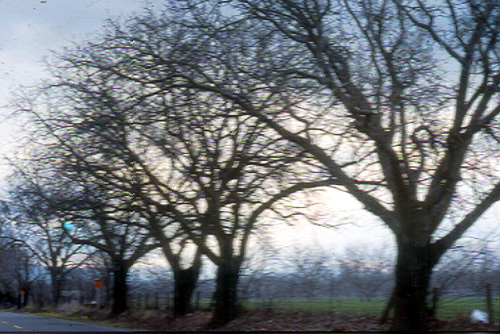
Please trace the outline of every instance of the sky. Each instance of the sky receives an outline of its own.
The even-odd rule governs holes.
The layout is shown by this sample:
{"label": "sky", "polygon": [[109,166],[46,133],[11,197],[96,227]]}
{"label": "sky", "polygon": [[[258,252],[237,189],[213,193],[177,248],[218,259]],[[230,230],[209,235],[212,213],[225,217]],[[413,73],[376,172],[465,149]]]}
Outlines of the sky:
{"label": "sky", "polygon": [[[162,9],[164,0],[112,0],[0,0],[0,21],[2,25],[0,32],[0,156],[10,154],[18,136],[16,132],[17,128],[8,118],[11,111],[7,106],[21,86],[30,86],[35,85],[48,76],[45,67],[45,61],[50,59],[54,52],[61,52],[63,48],[79,41],[87,40],[98,34],[109,18],[125,18],[136,13],[140,13],[145,7]],[[0,182],[8,173],[8,169],[4,164],[0,164]]]}
{"label": "sky", "polygon": [[[106,19],[112,17],[126,17],[136,12],[140,12],[145,6],[162,7],[162,0],[149,0],[148,4],[141,0],[0,0],[0,20],[2,27],[0,34],[0,106],[6,105],[11,97],[20,85],[28,86],[35,84],[47,75],[43,61],[52,55],[52,51],[60,51],[64,46],[68,46],[72,43],[87,39],[98,33],[105,23]],[[6,126],[3,118],[9,113],[4,106],[0,112],[2,123],[0,139],[3,147],[6,141],[12,139],[10,127]]]}
{"label": "sky", "polygon": [[[140,13],[143,8],[162,9],[164,0],[66,0],[0,0],[0,21],[2,25],[0,32],[0,155],[8,154],[12,144],[16,142],[15,126],[5,119],[10,111],[7,106],[11,98],[20,86],[35,85],[48,76],[44,66],[44,60],[49,59],[53,51],[62,51],[63,47],[79,41],[87,40],[98,34],[108,18],[125,18],[135,13]],[[359,244],[368,247],[393,242],[389,230],[367,213],[363,213],[361,206],[347,195],[330,190],[323,198],[328,208],[325,219],[331,222],[349,223],[336,229],[312,228],[307,224],[293,227],[285,226],[276,226],[280,241],[290,244],[301,244],[305,242],[314,245],[321,245],[328,251],[337,252],[346,245]],[[498,206],[487,213],[481,224],[495,230],[494,219],[500,212]],[[0,181],[4,176],[7,170],[0,165]]]}
{"label": "sky", "polygon": [[[89,39],[99,34],[108,18],[125,18],[136,13],[140,13],[145,7],[162,10],[164,0],[72,0],[0,0],[0,20],[2,27],[0,34],[0,155],[9,153],[16,142],[16,127],[7,120],[10,111],[7,105],[20,86],[35,85],[49,75],[45,70],[44,61],[50,58],[54,51],[59,53],[64,47]],[[336,231],[329,229],[311,228],[307,223],[297,227],[277,226],[281,242],[296,244],[308,239],[313,244],[323,244],[328,250],[336,245],[335,239],[346,240],[346,234],[354,241],[359,234],[346,228]],[[343,203],[334,218],[331,213],[327,213],[333,220],[344,221],[346,215],[352,217],[352,212],[359,211],[359,204],[345,198],[346,194],[328,194],[327,201]],[[378,237],[386,238],[389,232],[377,223],[372,226],[376,231],[371,231],[371,239],[374,243]],[[0,181],[7,174],[7,170],[0,165]],[[351,229],[359,229],[353,225]]]}

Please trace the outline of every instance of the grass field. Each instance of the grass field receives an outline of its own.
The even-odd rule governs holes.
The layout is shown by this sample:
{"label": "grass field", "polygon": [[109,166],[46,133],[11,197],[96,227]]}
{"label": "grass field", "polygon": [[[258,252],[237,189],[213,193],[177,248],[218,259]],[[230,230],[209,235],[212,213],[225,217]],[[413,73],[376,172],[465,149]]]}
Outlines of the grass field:
{"label": "grass field", "polygon": [[[291,299],[275,299],[266,301],[264,300],[251,299],[242,304],[251,309],[267,307],[287,311],[306,311],[331,314],[335,312],[363,316],[373,316],[380,317],[386,305],[387,299],[373,299],[369,301],[356,298],[334,298],[302,299],[295,298]],[[438,319],[447,320],[455,320],[459,318],[469,317],[472,310],[477,309],[486,311],[486,302],[484,298],[477,298],[469,297],[452,300],[444,300],[439,304],[436,315]],[[493,306],[494,320],[500,321],[500,299],[494,299]]]}
{"label": "grass field", "polygon": [[[437,313],[437,318],[442,319],[451,320],[462,317],[469,317],[472,311],[476,309],[487,311],[486,300],[487,299],[483,298],[467,297],[453,300],[444,300],[438,308]],[[493,319],[496,323],[500,321],[500,299],[496,298],[492,299],[493,313]]]}
{"label": "grass field", "polygon": [[292,298],[294,299],[283,299],[263,300],[251,299],[242,304],[252,310],[253,309],[268,307],[285,311],[305,311],[317,313],[323,313],[332,314],[336,312],[356,315],[375,316],[379,316],[385,306],[386,300],[382,299],[373,299],[369,301],[364,301],[357,298],[336,298],[332,299],[328,298],[306,299]]}
{"label": "grass field", "polygon": [[[359,316],[369,316],[380,317],[387,303],[387,299],[377,298],[368,301],[354,298],[322,298],[310,299],[306,298],[254,299],[249,299],[242,302],[244,307],[252,310],[259,309],[269,309],[285,311],[304,311],[316,313],[331,314],[337,313],[354,315]],[[477,309],[486,311],[486,302],[485,298],[466,297],[468,298],[441,300],[437,310],[437,318],[443,320],[456,320],[462,318],[468,318],[473,310]],[[500,299],[493,299],[493,305],[494,321],[500,321]],[[205,309],[209,307],[211,301],[206,299],[195,301],[195,307]],[[132,309],[135,303],[131,302]]]}

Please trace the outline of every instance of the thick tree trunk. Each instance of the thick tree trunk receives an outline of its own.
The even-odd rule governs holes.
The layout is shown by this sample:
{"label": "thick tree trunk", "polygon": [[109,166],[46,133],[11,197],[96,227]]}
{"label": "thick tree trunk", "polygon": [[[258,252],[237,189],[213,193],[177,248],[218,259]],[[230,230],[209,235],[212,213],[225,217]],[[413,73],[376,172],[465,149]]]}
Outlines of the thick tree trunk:
{"label": "thick tree trunk", "polygon": [[52,281],[52,294],[53,304],[54,306],[58,306],[60,303],[61,296],[62,282],[58,279],[54,280],[56,281]]}
{"label": "thick tree trunk", "polygon": [[190,268],[184,269],[178,269],[174,274],[175,283],[174,300],[174,317],[181,317],[191,312],[192,309],[191,302],[194,290],[195,290],[200,271],[201,265],[201,261],[199,264],[196,260],[195,262]]}
{"label": "thick tree trunk", "polygon": [[388,321],[390,312],[393,309],[394,305],[394,299],[395,295],[394,290],[393,290],[392,294],[385,307],[380,320],[380,324],[384,324]]}
{"label": "thick tree trunk", "polygon": [[219,327],[237,318],[237,286],[239,275],[239,265],[231,259],[227,261],[222,265],[218,267],[216,280],[215,303],[215,310],[209,326],[213,328]]}
{"label": "thick tree trunk", "polygon": [[434,264],[431,260],[429,247],[419,247],[402,242],[398,239],[398,256],[395,273],[396,275],[396,285],[394,291],[394,318],[392,330],[399,331],[404,331],[425,332],[430,330],[430,320],[426,301],[432,270]]}
{"label": "thick tree trunk", "polygon": [[60,273],[58,270],[54,270],[56,271],[51,271],[51,286],[52,302],[54,306],[58,306],[60,302],[62,286],[62,281]]}
{"label": "thick tree trunk", "polygon": [[112,297],[113,301],[112,308],[110,316],[114,317],[124,312],[128,309],[128,287],[126,282],[129,268],[123,265],[115,265],[113,272],[113,284]]}

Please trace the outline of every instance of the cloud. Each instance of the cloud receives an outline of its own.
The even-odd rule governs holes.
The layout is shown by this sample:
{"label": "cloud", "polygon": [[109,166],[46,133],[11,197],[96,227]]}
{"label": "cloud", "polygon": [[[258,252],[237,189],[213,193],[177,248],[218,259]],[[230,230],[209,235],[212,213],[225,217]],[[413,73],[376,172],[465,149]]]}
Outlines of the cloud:
{"label": "cloud", "polygon": [[[22,84],[32,84],[44,75],[42,62],[43,58],[51,55],[51,51],[59,51],[72,43],[88,39],[101,30],[108,18],[126,17],[135,13],[141,12],[146,5],[141,1],[105,0],[48,0],[44,1],[36,0],[1,0],[0,5],[0,22],[2,22],[2,30],[0,34],[0,99],[5,100],[8,95],[5,87],[12,87],[12,81]],[[160,9],[162,1],[156,0],[150,5]]]}
{"label": "cloud", "polygon": [[[90,39],[101,31],[107,19],[112,18],[128,17],[134,13],[140,13],[147,3],[142,1],[108,0],[0,0],[0,21],[2,25],[0,32],[0,156],[8,152],[8,143],[13,141],[15,136],[12,125],[7,125],[3,118],[11,112],[5,107],[12,97],[12,92],[17,90],[20,85],[27,86],[35,85],[47,76],[43,60],[51,55],[53,51],[62,51],[65,46],[70,46],[72,43]],[[148,6],[158,10],[163,8],[164,0],[148,0]]]}

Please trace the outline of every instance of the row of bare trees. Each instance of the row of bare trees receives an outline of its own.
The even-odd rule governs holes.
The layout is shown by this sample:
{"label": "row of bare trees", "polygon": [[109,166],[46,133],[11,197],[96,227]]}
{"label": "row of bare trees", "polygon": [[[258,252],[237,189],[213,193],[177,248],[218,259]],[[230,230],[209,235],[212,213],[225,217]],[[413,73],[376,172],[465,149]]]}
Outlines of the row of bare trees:
{"label": "row of bare trees", "polygon": [[[57,305],[70,299],[80,302],[89,302],[95,298],[95,292],[93,284],[96,279],[109,278],[111,270],[108,259],[100,253],[92,252],[88,250],[76,253],[72,256],[70,261],[57,266],[57,275],[54,274],[54,266],[46,265],[51,257],[48,253],[42,256],[43,249],[47,248],[46,241],[35,231],[24,235],[28,240],[16,239],[10,236],[22,234],[11,231],[6,235],[4,234],[0,244],[0,307],[11,307],[16,305],[20,308],[30,304],[40,306]],[[68,244],[58,246],[69,250],[76,245]],[[50,240],[49,242],[57,242],[57,240]]]}
{"label": "row of bare trees", "polygon": [[[329,298],[333,309],[342,297],[356,297],[366,301],[389,297],[394,284],[392,272],[394,263],[392,253],[387,245],[379,249],[373,249],[352,245],[345,248],[344,252],[333,254],[317,247],[313,249],[297,245],[285,247],[279,251],[271,245],[260,248],[253,247],[242,268],[238,289],[239,303],[244,304],[247,299],[260,300],[265,307],[283,307],[282,302],[275,305],[274,300],[293,298],[314,300],[319,297],[318,302],[325,303],[325,298]],[[0,306],[10,307],[16,304],[21,307],[29,303],[39,306],[63,304],[64,308],[99,300],[99,305],[113,305],[114,293],[114,271],[111,259],[101,252],[94,252],[89,256],[80,256],[81,262],[74,261],[64,270],[72,272],[57,280],[55,287],[60,289],[55,295],[49,284],[54,280],[50,269],[29,248],[27,243],[4,241],[1,246]],[[484,298],[488,286],[496,297],[500,292],[500,286],[497,279],[500,269],[495,259],[497,255],[491,248],[494,242],[491,241],[471,247],[454,249],[435,271],[432,284],[432,302],[429,306],[435,314],[448,303],[463,298]],[[170,309],[173,300],[174,284],[173,276],[168,267],[161,266],[155,261],[149,263],[141,261],[141,265],[134,267],[129,276],[127,286],[130,307],[137,308]],[[206,272],[197,285],[192,308],[207,307],[206,300],[212,300],[216,279]],[[94,288],[95,279],[103,280],[103,288]],[[37,234],[31,234],[29,239],[37,239]],[[20,289],[26,292],[24,296],[19,295]],[[206,301],[200,303],[199,298]]]}
{"label": "row of bare trees", "polygon": [[[500,2],[493,0],[452,0],[438,3],[415,0],[219,0],[183,0],[169,3],[162,13],[149,12],[121,23],[110,23],[100,37],[62,52],[51,64],[52,80],[17,97],[14,107],[27,124],[26,149],[16,163],[13,189],[24,192],[41,215],[54,213],[61,222],[69,221],[77,228],[61,230],[75,243],[91,245],[112,255],[117,254],[115,278],[124,281],[131,263],[149,248],[160,247],[172,269],[176,285],[176,311],[184,315],[199,275],[202,255],[207,257],[217,268],[214,327],[237,317],[236,298],[238,279],[251,236],[257,224],[276,215],[285,219],[302,213],[288,196],[327,185],[350,194],[393,232],[397,244],[393,329],[427,331],[429,324],[426,301],[433,270],[443,255],[500,197],[498,161],[500,72],[499,63]],[[16,215],[26,209],[19,206],[11,211]],[[122,248],[132,240],[134,250]]]}
{"label": "row of bare trees", "polygon": [[[217,326],[236,318],[237,283],[251,234],[263,214],[276,212],[281,216],[292,216],[296,213],[292,205],[287,212],[276,210],[280,201],[297,192],[331,184],[331,178],[298,146],[285,140],[250,116],[239,114],[239,107],[223,97],[194,90],[189,87],[168,88],[169,80],[145,85],[144,78],[165,75],[149,65],[155,64],[154,53],[166,58],[187,40],[174,41],[187,31],[180,25],[170,32],[169,21],[148,16],[135,19],[123,29],[112,25],[99,42],[91,42],[59,56],[52,67],[53,80],[39,89],[27,92],[28,96],[18,98],[16,107],[22,117],[28,118],[24,157],[13,162],[15,171],[11,178],[11,202],[7,204],[11,220],[19,225],[34,219],[29,214],[40,215],[48,230],[59,234],[65,241],[75,245],[87,245],[107,254],[112,261],[114,282],[113,315],[119,314],[127,308],[126,278],[129,270],[135,261],[154,248],[161,249],[172,270],[175,282],[174,312],[177,316],[187,314],[200,272],[202,254],[217,267],[214,315],[212,325]],[[143,33],[148,34],[143,43],[121,44],[132,35],[134,40]],[[64,265],[64,256],[60,254],[57,265],[52,266],[59,276]],[[163,30],[162,35],[156,35],[157,28]]]}
{"label": "row of bare trees", "polygon": [[[320,245],[313,248],[295,245],[278,249],[267,241],[253,246],[242,267],[238,288],[239,304],[250,298],[260,300],[264,307],[283,307],[281,303],[275,304],[274,300],[285,298],[324,298],[329,298],[333,310],[340,297],[357,297],[368,302],[373,298],[388,298],[394,285],[393,269],[394,263],[391,247],[385,245],[379,249],[370,249],[357,245],[348,246],[339,255],[326,252]],[[17,304],[21,308],[29,302],[37,306],[64,304],[71,303],[75,306],[97,299],[100,306],[112,304],[112,314],[116,313],[116,303],[111,303],[116,297],[116,280],[111,279],[116,275],[112,259],[104,251],[79,253],[60,270],[68,274],[55,279],[51,269],[30,245],[37,245],[39,251],[46,247],[45,243],[52,243],[58,240],[47,240],[33,230],[27,235],[29,242],[22,242],[11,237],[4,237],[0,246],[0,306],[7,307]],[[466,297],[484,297],[488,287],[492,290],[495,297],[500,291],[497,278],[500,271],[495,254],[491,249],[495,242],[486,240],[482,242],[475,242],[473,247],[459,247],[453,250],[434,272],[432,286],[432,310],[434,314],[449,302]],[[133,308],[147,308],[162,309],[166,306],[170,309],[175,285],[171,271],[155,262],[147,267],[145,262],[129,275],[126,293]],[[211,300],[215,289],[215,279],[206,274],[196,287],[196,298],[190,307],[206,307],[206,303],[200,304],[199,299]],[[103,288],[94,288],[95,279],[104,280]],[[9,235],[20,235],[23,231],[10,231]],[[69,243],[64,246],[70,249],[75,246]],[[124,301],[119,295],[118,301]],[[20,290],[25,292],[21,297]]]}

